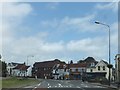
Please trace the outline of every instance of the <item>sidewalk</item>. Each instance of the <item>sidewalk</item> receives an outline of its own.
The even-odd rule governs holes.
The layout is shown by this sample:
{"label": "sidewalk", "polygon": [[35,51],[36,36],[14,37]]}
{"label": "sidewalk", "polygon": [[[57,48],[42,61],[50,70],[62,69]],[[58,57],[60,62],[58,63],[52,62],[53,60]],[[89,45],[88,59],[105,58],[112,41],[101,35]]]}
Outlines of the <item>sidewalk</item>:
{"label": "sidewalk", "polygon": [[110,86],[108,85],[106,85],[98,83],[91,83],[93,84],[105,87],[110,88],[116,89],[119,90],[120,90],[120,86],[119,89],[118,88],[117,86],[111,84]]}

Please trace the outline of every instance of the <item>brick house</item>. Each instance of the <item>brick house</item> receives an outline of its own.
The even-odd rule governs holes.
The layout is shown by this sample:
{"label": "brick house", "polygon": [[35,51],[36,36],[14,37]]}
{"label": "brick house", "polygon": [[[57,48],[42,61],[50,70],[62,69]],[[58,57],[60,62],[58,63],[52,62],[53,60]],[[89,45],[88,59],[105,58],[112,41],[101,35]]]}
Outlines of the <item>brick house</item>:
{"label": "brick house", "polygon": [[81,63],[77,64],[78,63],[74,64],[73,63],[71,64],[56,64],[53,69],[53,73],[52,71],[54,79],[68,79],[75,80],[79,80],[83,78],[84,78],[86,71],[86,64],[85,63]]}
{"label": "brick house", "polygon": [[70,74],[69,75],[70,79],[76,80],[80,80],[86,77],[84,77],[86,73],[86,64],[84,63],[77,63],[75,64],[70,64],[69,68],[70,66]]}
{"label": "brick house", "polygon": [[[96,64],[97,62],[94,58],[90,57],[88,57],[84,60],[80,60],[78,63],[64,64],[56,64],[53,69],[53,73],[52,71],[54,79],[69,79],[76,80],[87,79],[86,76],[87,78],[86,73],[87,67],[91,67],[89,66]],[[64,67],[65,66],[67,67]]]}
{"label": "brick house", "polygon": [[52,73],[53,67],[55,64],[66,63],[64,62],[59,61],[61,60],[56,59],[55,60],[49,61],[39,62],[35,62],[33,65],[32,72],[32,76],[38,78],[46,79],[50,79],[53,78]]}

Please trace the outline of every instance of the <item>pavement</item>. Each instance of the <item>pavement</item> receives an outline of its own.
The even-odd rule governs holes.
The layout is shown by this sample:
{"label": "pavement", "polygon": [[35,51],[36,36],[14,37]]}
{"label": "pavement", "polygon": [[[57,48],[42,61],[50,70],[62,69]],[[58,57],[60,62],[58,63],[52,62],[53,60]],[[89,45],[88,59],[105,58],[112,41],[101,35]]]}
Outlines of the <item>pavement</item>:
{"label": "pavement", "polygon": [[63,89],[64,88],[70,90],[70,89],[74,90],[72,89],[78,90],[76,89],[83,90],[119,90],[114,87],[110,87],[103,85],[95,83],[97,84],[93,83],[85,82],[83,82],[80,80],[52,80],[48,79],[50,80],[45,79],[47,80],[42,80],[42,83],[40,79],[40,81],[41,82],[35,85],[31,86],[24,87],[27,88],[33,88],[30,90],[47,90],[45,89],[49,90],[47,89],[53,89],[51,90],[56,89],[54,90],[59,89]]}

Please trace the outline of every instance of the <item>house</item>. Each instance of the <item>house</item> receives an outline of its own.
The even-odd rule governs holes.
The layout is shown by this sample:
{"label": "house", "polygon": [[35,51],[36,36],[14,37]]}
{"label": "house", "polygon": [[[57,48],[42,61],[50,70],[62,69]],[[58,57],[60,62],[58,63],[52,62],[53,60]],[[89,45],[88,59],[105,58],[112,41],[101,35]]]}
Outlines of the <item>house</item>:
{"label": "house", "polygon": [[116,82],[120,82],[120,54],[117,54],[115,57],[115,80]]}
{"label": "house", "polygon": [[8,63],[7,66],[7,72],[8,76],[12,76],[12,74],[13,68],[14,68],[19,64],[21,63],[17,63],[11,62],[12,63]]}
{"label": "house", "polygon": [[[106,61],[103,60],[99,61],[99,62],[88,67],[87,66],[87,71],[86,71],[88,79],[89,78],[95,78],[104,77],[108,79],[109,79],[109,68],[107,67],[108,63]],[[111,80],[113,80],[114,79],[112,73],[112,69],[110,70],[111,76]]]}
{"label": "house", "polygon": [[77,63],[63,64],[58,64],[54,65],[52,73],[53,73],[54,80],[55,79],[68,79],[79,80],[83,79],[81,80],[86,79],[86,71],[87,67],[88,67],[97,63],[97,61],[92,57],[88,57],[84,60],[81,60]]}
{"label": "house", "polygon": [[58,63],[60,64],[55,64],[53,67],[52,74],[54,79],[69,79],[69,69],[67,64],[65,63]]}
{"label": "house", "polygon": [[26,77],[27,75],[27,69],[31,66],[26,66],[25,63],[23,64],[19,64],[15,67],[13,68],[12,73],[13,76],[17,76],[24,77],[22,76]]}
{"label": "house", "polygon": [[69,74],[70,78],[70,79],[79,80],[83,80],[81,79],[85,78],[86,70],[86,64],[84,63],[77,63],[75,64],[70,64],[70,74],[69,72],[70,76]]}
{"label": "house", "polygon": [[78,63],[74,64],[75,63],[67,64],[60,64],[62,63],[54,65],[52,73],[53,73],[54,80],[55,79],[68,79],[75,80],[79,80],[83,78],[84,78],[86,70],[86,64],[85,63],[81,63],[77,64]]}
{"label": "house", "polygon": [[59,61],[61,60],[55,59],[55,60],[40,62],[35,62],[33,65],[32,72],[32,76],[38,78],[46,79],[50,79],[53,78],[52,72],[54,64],[55,66],[55,64],[66,63],[64,62]]}

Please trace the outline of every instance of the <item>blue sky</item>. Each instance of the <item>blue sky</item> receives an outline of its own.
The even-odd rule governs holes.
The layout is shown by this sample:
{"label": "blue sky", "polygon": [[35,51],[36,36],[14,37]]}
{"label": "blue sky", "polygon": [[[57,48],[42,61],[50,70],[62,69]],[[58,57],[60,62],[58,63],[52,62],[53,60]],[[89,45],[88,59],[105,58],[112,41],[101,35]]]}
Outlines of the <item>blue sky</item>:
{"label": "blue sky", "polygon": [[2,30],[3,36],[1,37],[3,41],[2,44],[2,49],[3,57],[6,62],[12,62],[10,61],[19,62],[26,62],[28,56],[34,55],[34,59],[33,57],[29,57],[29,64],[31,64],[36,61],[52,60],[56,58],[67,61],[72,60],[76,62],[81,59],[91,56],[98,60],[99,60],[103,59],[107,61],[108,55],[108,34],[107,27],[101,25],[97,25],[94,23],[96,20],[107,24],[110,25],[111,29],[111,54],[112,62],[114,62],[114,58],[117,53],[117,46],[118,40],[117,36],[118,30],[117,26],[118,24],[117,3],[109,2],[104,2],[100,3],[96,2],[62,2],[46,2],[33,2],[29,3],[4,3],[1,8],[2,8]]}

